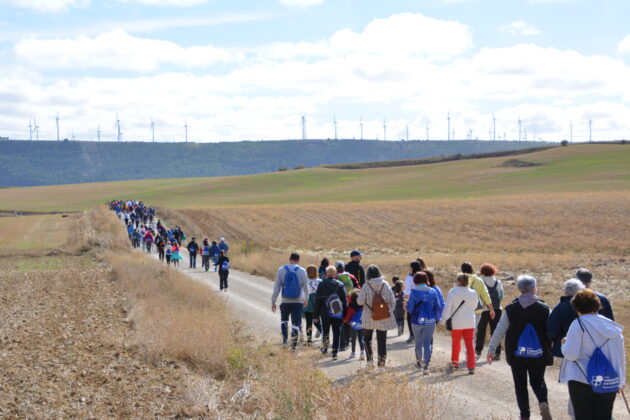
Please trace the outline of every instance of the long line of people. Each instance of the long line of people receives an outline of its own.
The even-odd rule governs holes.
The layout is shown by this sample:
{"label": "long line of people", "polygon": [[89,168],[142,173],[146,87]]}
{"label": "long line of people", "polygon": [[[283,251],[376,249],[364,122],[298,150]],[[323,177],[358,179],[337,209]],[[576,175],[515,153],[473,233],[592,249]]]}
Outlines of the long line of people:
{"label": "long line of people", "polygon": [[[404,282],[393,276],[389,284],[377,265],[370,265],[366,271],[361,262],[363,254],[354,249],[347,264],[339,261],[333,264],[325,257],[318,267],[311,265],[301,268],[299,253],[292,253],[287,264],[278,268],[271,299],[271,310],[277,312],[277,300],[281,297],[280,310],[282,343],[296,352],[302,331],[302,318],[306,320],[306,345],[310,346],[321,336],[321,353],[337,360],[340,353],[350,348],[349,358],[355,358],[359,342],[359,360],[366,360],[368,367],[374,367],[373,339],[376,335],[377,366],[386,366],[388,330],[397,330],[399,336],[403,334],[406,321],[409,332],[407,343],[414,343],[417,368],[425,375],[430,375],[434,335],[438,324],[444,325],[451,335],[451,354],[448,370],[454,372],[460,369],[461,340],[465,341],[467,374],[475,374],[478,358],[482,355],[489,327],[491,337],[486,356],[487,364],[501,360],[502,349],[512,373],[516,398],[522,420],[531,418],[527,381],[538,401],[543,420],[551,419],[545,376],[546,368],[560,357],[560,381],[568,384],[570,398],[568,415],[578,420],[611,419],[616,395],[625,385],[625,355],[621,325],[615,323],[611,305],[605,296],[591,290],[593,279],[589,270],[582,268],[566,283],[559,303],[551,310],[537,295],[537,280],[528,274],[518,277],[516,284],[520,295],[503,308],[504,287],[493,264],[482,264],[477,276],[471,263],[465,262],[445,298],[422,257],[410,263]],[[143,241],[148,253],[155,243],[160,260],[177,265],[182,258],[180,251],[185,236],[179,227],[168,230],[158,220],[154,223],[155,209],[136,201],[114,201],[109,205],[127,225],[130,239],[135,248]],[[229,268],[228,245],[222,237],[218,243],[205,238],[200,246],[194,238],[185,246],[189,253],[189,268],[196,268],[197,255],[201,256],[203,270],[209,271],[211,261],[219,275],[220,289],[226,291]]]}

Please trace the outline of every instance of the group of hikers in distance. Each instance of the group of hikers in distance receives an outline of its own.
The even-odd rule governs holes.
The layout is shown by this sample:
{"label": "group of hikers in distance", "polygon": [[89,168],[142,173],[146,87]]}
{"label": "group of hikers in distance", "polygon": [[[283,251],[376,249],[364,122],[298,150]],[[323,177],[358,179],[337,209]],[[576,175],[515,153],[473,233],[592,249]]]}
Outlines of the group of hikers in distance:
{"label": "group of hikers in distance", "polygon": [[[476,274],[472,263],[464,262],[454,280],[454,285],[444,297],[432,271],[422,258],[412,261],[404,281],[395,276],[388,282],[378,266],[371,264],[366,270],[361,263],[363,254],[355,249],[350,254],[350,262],[337,261],[333,264],[325,257],[318,266],[301,267],[299,253],[291,253],[288,263],[278,268],[271,298],[271,311],[276,312],[279,297],[282,343],[295,352],[302,337],[302,318],[306,321],[305,345],[310,346],[321,336],[321,353],[337,361],[340,353],[350,349],[349,358],[358,358],[366,361],[368,368],[387,365],[387,332],[394,329],[401,337],[407,324],[409,332],[407,343],[414,344],[417,368],[425,375],[430,375],[434,336],[438,323],[446,327],[451,336],[451,354],[448,372],[460,371],[461,340],[466,348],[466,366],[468,374],[475,374],[478,358],[482,356],[488,328],[491,336],[485,357],[488,364],[500,361],[503,354],[511,370],[521,420],[531,417],[528,382],[539,404],[540,414],[544,420],[551,419],[545,375],[546,368],[560,358],[560,382],[568,384],[569,397],[568,416],[578,420],[611,420],[616,396],[625,386],[626,366],[622,326],[615,322],[612,308],[606,296],[591,289],[593,281],[591,272],[584,268],[577,270],[574,277],[565,282],[560,301],[552,310],[537,295],[537,281],[532,275],[520,275],[515,283],[520,296],[503,307],[504,287],[493,264],[483,264]],[[227,262],[224,280],[220,275],[220,290],[227,290],[228,257],[226,244],[217,258],[205,239],[201,248],[193,239],[187,246],[190,256],[190,268],[196,268],[196,254],[201,253],[203,267],[207,270],[211,258],[221,274],[222,265]],[[171,241],[180,246],[185,237],[179,228],[179,238]],[[168,238],[175,237],[176,230],[166,232]],[[376,359],[372,343],[376,335]],[[132,210],[142,203],[131,202]]]}

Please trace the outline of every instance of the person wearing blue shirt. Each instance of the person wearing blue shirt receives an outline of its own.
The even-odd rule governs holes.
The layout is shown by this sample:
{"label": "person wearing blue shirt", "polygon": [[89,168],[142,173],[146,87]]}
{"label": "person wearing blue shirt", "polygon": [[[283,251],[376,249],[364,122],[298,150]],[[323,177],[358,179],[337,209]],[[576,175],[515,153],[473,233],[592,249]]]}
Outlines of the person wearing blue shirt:
{"label": "person wearing blue shirt", "polygon": [[221,251],[225,251],[223,252],[227,255],[229,250],[229,246],[228,244],[223,237],[221,237],[218,246],[220,250]]}
{"label": "person wearing blue shirt", "polygon": [[423,374],[428,375],[432,349],[432,341],[436,326],[436,322],[441,318],[441,312],[438,295],[435,289],[429,286],[429,278],[425,272],[420,271],[415,274],[413,278],[414,286],[411,291],[407,305],[407,310],[411,317],[411,322],[414,335],[417,368],[423,368]]}

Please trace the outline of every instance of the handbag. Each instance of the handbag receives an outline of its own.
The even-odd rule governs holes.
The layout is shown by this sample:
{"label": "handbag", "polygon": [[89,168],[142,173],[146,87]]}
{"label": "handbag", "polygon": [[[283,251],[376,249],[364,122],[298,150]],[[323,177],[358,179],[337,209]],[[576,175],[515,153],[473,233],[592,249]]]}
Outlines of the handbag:
{"label": "handbag", "polygon": [[453,317],[465,302],[463,299],[462,301],[455,311],[451,315],[446,321],[446,328],[448,331],[452,331],[452,319]]}

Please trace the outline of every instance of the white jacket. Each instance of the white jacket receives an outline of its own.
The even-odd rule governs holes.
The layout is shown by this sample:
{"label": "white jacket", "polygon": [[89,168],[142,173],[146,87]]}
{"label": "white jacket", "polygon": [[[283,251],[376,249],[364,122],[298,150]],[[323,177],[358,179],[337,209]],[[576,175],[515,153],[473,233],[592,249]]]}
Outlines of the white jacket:
{"label": "white jacket", "polygon": [[[441,323],[443,326],[452,315],[452,326],[453,330],[474,329],[476,324],[475,319],[475,313],[478,303],[478,299],[476,291],[468,287],[458,286],[450,290],[447,297]],[[464,304],[458,310],[456,309],[464,300]],[[457,310],[454,316],[452,314]]]}
{"label": "white jacket", "polygon": [[[594,340],[601,349],[619,375],[621,380],[620,387],[625,386],[626,366],[623,335],[623,326],[616,323],[601,315],[586,314],[573,321],[566,335],[566,342],[561,348],[564,359],[561,365],[560,376],[560,382],[567,382],[571,380],[589,384],[582,371],[586,372],[588,362],[595,349],[595,344],[586,331],[582,331],[578,319],[582,321],[583,326],[592,336]],[[609,340],[604,346],[605,340]],[[576,360],[580,367],[575,364]]]}

